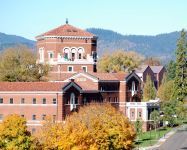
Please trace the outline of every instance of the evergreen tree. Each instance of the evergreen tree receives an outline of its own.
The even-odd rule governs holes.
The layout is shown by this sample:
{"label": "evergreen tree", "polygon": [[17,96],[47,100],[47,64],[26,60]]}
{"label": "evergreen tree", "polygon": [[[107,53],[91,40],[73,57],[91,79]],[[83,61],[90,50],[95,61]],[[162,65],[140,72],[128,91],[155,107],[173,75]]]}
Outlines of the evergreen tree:
{"label": "evergreen tree", "polygon": [[172,60],[168,63],[167,68],[167,79],[170,80],[174,80],[175,79],[176,71],[176,63]]}
{"label": "evergreen tree", "polygon": [[150,76],[148,74],[146,77],[146,82],[144,86],[143,93],[143,100],[146,101],[153,99],[155,99],[156,95],[156,90]]}
{"label": "evergreen tree", "polygon": [[181,35],[179,39],[177,44],[176,55],[176,69],[175,84],[175,91],[174,98],[181,101],[187,96],[187,46],[186,33],[184,29],[181,31]]}

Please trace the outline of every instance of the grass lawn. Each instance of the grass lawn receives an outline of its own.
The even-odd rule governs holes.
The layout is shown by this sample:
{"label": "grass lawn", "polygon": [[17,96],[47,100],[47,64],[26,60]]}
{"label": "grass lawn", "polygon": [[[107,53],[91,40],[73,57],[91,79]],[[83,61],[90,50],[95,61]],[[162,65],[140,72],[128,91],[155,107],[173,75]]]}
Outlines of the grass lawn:
{"label": "grass lawn", "polygon": [[154,145],[158,140],[158,139],[162,137],[172,129],[172,128],[167,127],[165,128],[161,128],[157,129],[157,131],[155,134],[155,130],[150,131],[142,133],[143,134],[139,135],[139,140],[136,140],[135,145],[137,147],[144,147]]}

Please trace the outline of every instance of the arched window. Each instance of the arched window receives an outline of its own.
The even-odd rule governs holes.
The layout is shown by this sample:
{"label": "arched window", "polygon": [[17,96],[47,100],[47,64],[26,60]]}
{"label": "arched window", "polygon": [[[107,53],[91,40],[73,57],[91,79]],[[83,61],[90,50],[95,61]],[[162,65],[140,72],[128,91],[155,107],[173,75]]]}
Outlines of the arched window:
{"label": "arched window", "polygon": [[78,48],[78,59],[82,59],[83,57],[84,49],[82,48]]}
{"label": "arched window", "polygon": [[76,58],[76,52],[77,52],[76,48],[72,48],[71,51],[71,59],[73,62]]}
{"label": "arched window", "polygon": [[70,48],[69,47],[65,47],[63,50],[63,55],[64,59],[69,59]]}

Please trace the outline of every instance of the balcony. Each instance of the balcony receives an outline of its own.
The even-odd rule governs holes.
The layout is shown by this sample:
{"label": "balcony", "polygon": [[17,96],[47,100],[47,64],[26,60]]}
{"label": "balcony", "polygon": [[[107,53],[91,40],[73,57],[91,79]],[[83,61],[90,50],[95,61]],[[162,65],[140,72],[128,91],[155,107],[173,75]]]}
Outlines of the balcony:
{"label": "balcony", "polygon": [[88,54],[87,55],[85,58],[78,59],[72,58],[66,58],[59,56],[57,57],[59,58],[54,58],[48,59],[48,63],[53,65],[56,64],[94,64],[94,62],[93,57]]}

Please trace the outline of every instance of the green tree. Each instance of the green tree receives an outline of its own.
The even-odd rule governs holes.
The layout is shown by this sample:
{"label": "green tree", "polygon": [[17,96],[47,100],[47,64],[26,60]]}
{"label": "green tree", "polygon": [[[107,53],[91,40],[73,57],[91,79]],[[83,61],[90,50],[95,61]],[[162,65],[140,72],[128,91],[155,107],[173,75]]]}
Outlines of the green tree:
{"label": "green tree", "polygon": [[143,100],[146,101],[153,99],[155,99],[156,95],[156,90],[154,85],[152,81],[150,76],[148,74],[146,77],[146,83],[144,84],[143,93]]}
{"label": "green tree", "polygon": [[43,141],[43,145],[48,145],[50,142],[50,146],[46,147],[49,149],[53,149],[54,147],[57,149],[87,150],[112,149],[128,149],[132,148],[134,139],[136,135],[133,126],[124,115],[115,109],[115,108],[108,104],[92,104],[87,106],[81,107],[78,113],[74,113],[66,118],[65,123],[62,123],[59,127],[56,123],[52,125],[50,124],[46,126],[43,131],[42,137]]}
{"label": "green tree", "polygon": [[27,130],[26,121],[25,119],[17,115],[9,115],[11,116],[7,116],[3,121],[1,125],[0,123],[0,149],[13,150],[28,150],[32,149],[32,144],[33,140],[30,134]]}
{"label": "green tree", "polygon": [[157,128],[160,122],[160,114],[158,110],[154,110],[152,113],[151,111],[150,118],[151,119],[154,126],[155,131],[155,135],[157,135]]}
{"label": "green tree", "polygon": [[161,99],[159,100],[166,101],[172,100],[175,88],[174,90],[174,81],[172,80],[167,81],[163,82],[159,88],[157,93],[157,97]]}
{"label": "green tree", "polygon": [[174,82],[175,84],[175,97],[173,98],[179,99],[177,100],[183,101],[183,100],[187,95],[187,46],[186,33],[184,29],[181,31],[181,35],[177,43],[176,56],[176,74]]}
{"label": "green tree", "polygon": [[36,64],[36,57],[34,53],[29,49],[25,46],[24,46],[20,45],[22,46],[18,46],[11,48],[9,48],[3,51],[0,56],[0,80],[3,81],[15,82],[16,81],[25,81],[23,82],[30,81],[38,81],[45,80],[45,78],[44,78],[48,73],[48,66],[46,65]]}
{"label": "green tree", "polygon": [[187,115],[187,109],[184,104],[183,102],[176,100],[171,100],[167,101],[163,101],[161,104],[161,110],[162,110],[164,114],[163,119],[163,121],[168,121],[169,125],[172,126],[176,124],[180,123],[184,120],[186,119]]}
{"label": "green tree", "polygon": [[174,80],[176,75],[176,64],[172,59],[168,64],[166,68],[167,70],[167,79],[170,80]]}
{"label": "green tree", "polygon": [[110,54],[106,54],[102,57],[99,59],[98,64],[98,71],[103,72],[126,72],[131,71],[139,66],[141,62],[143,59],[143,57],[137,53],[132,51],[124,51],[118,50],[120,51],[115,51],[115,52]]}
{"label": "green tree", "polygon": [[138,118],[135,123],[135,127],[136,133],[138,137],[138,140],[142,132],[143,121],[142,120]]}

